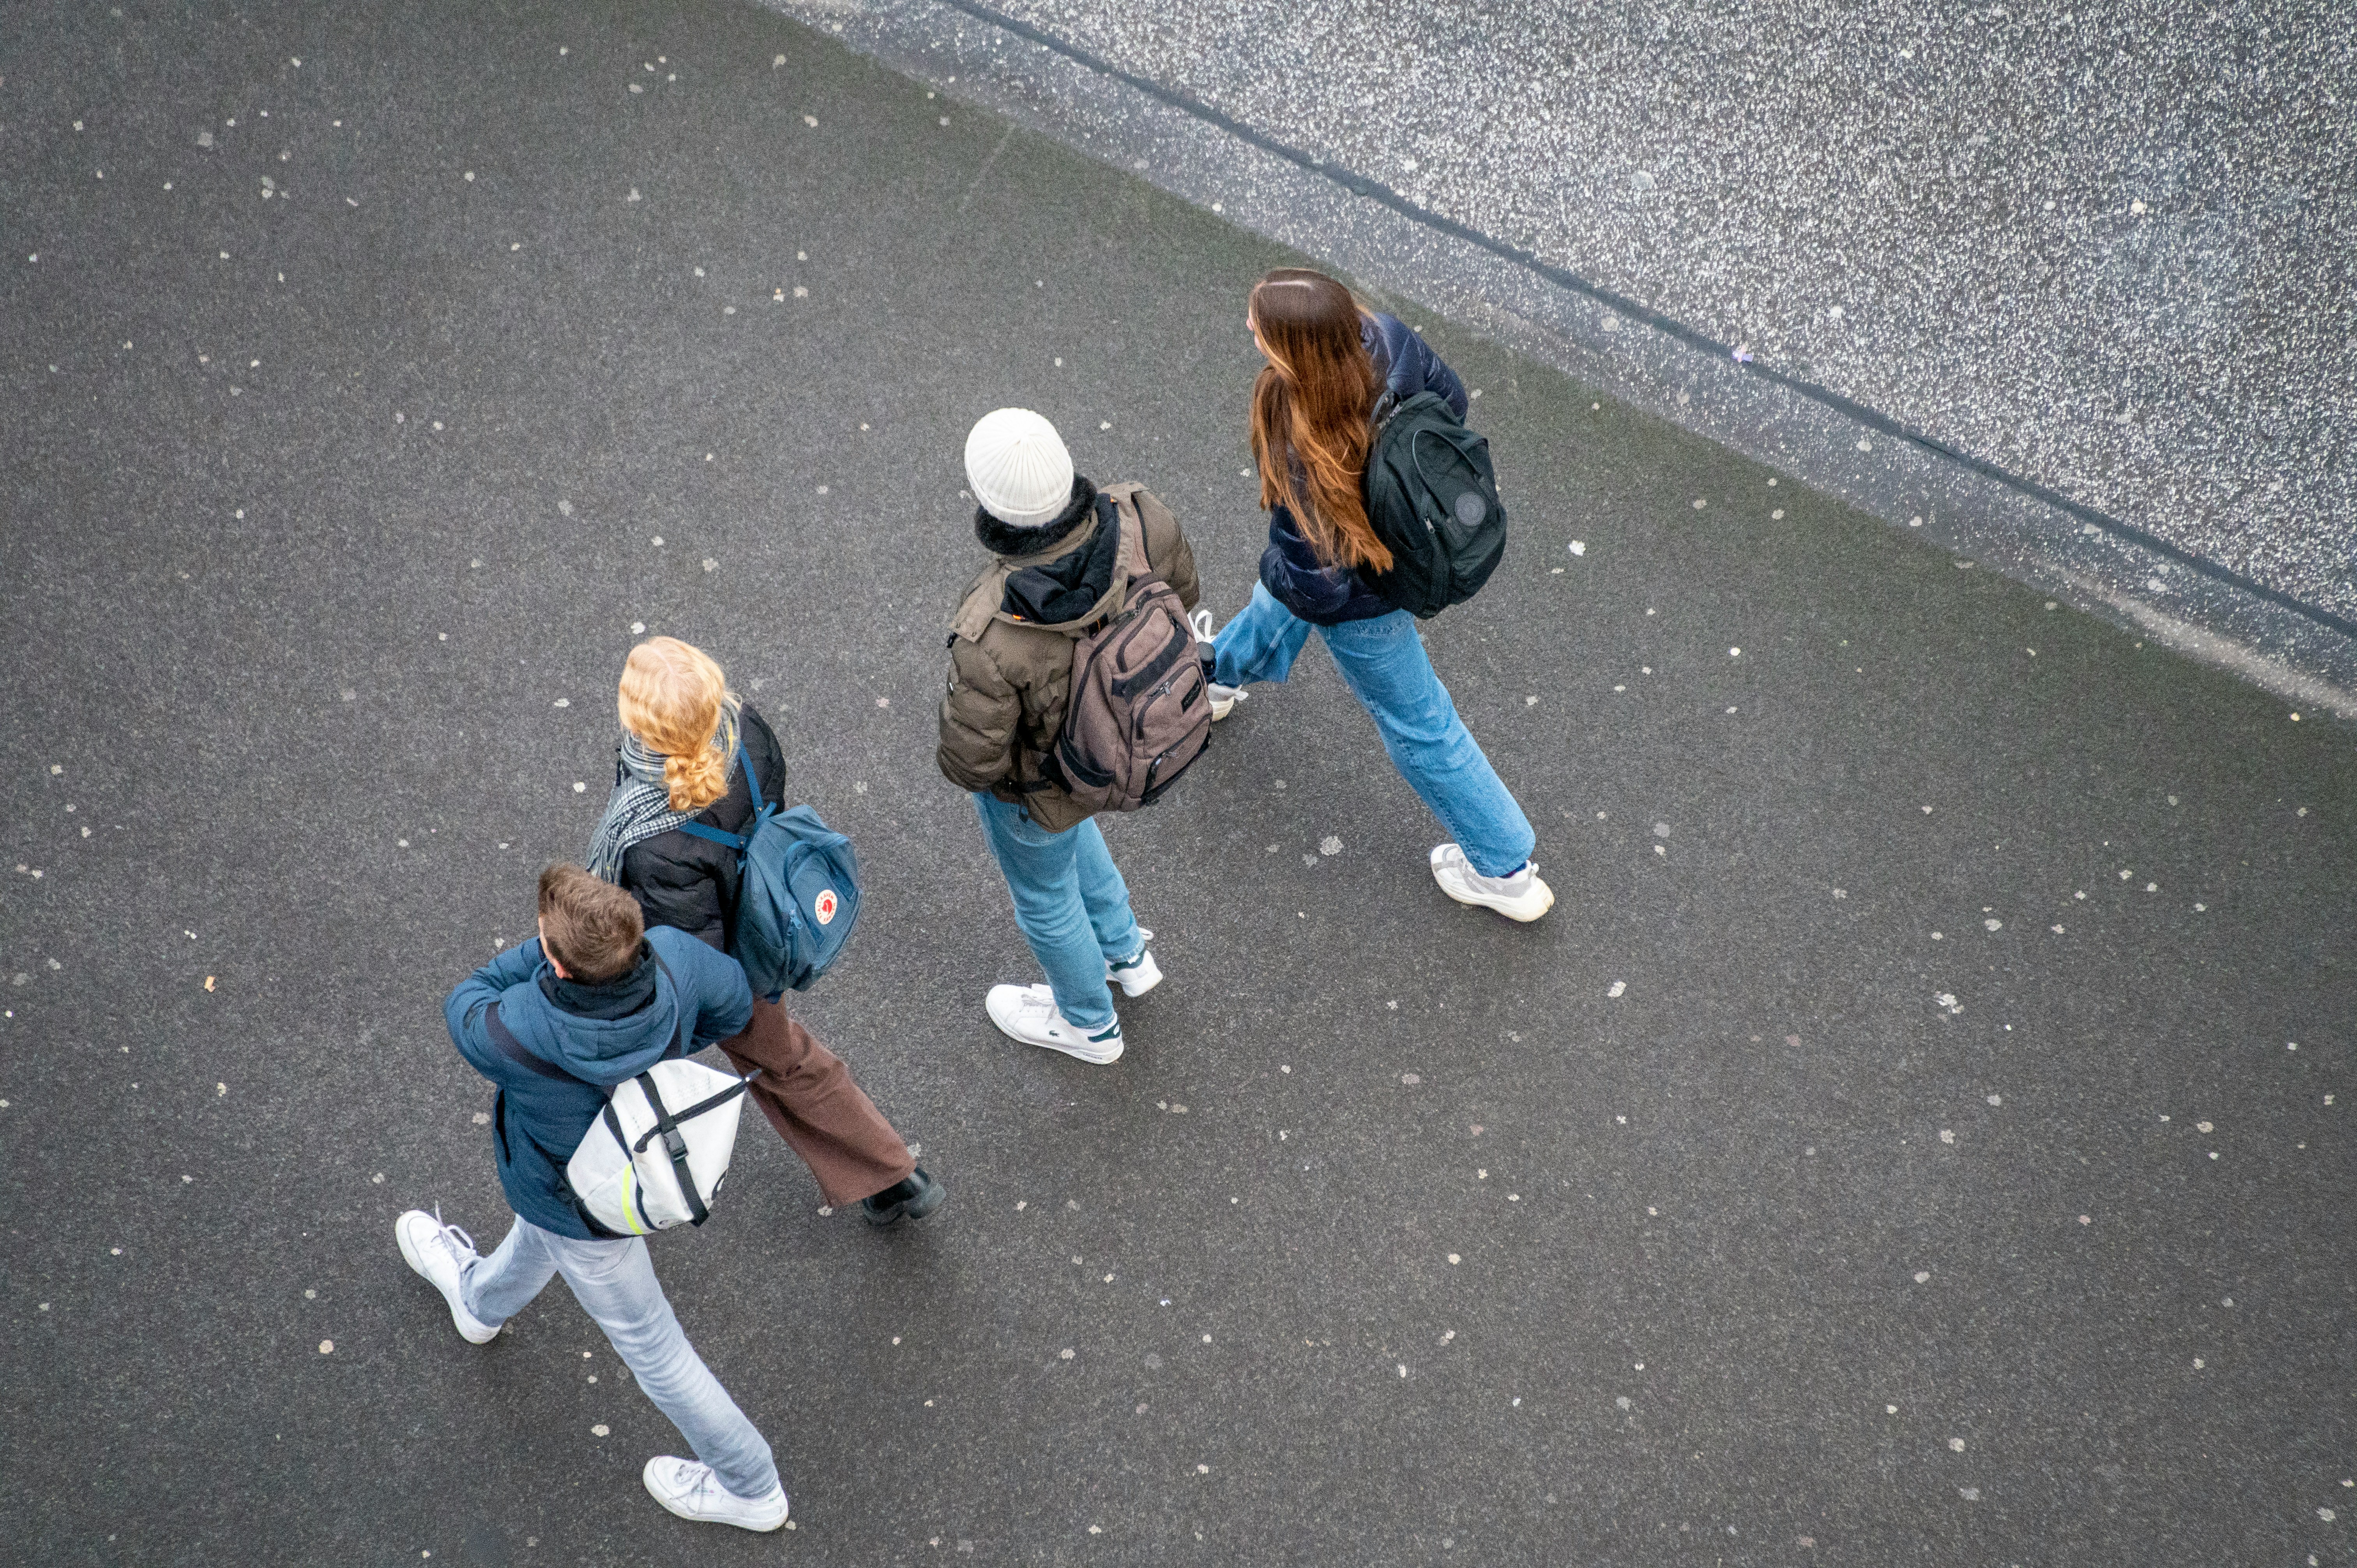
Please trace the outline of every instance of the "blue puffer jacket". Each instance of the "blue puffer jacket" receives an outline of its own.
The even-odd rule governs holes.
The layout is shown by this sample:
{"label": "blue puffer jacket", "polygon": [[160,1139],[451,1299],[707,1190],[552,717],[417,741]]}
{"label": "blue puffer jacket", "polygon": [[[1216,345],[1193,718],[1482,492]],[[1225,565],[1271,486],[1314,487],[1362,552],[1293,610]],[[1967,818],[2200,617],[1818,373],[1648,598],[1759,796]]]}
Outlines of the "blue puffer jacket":
{"label": "blue puffer jacket", "polygon": [[[446,1022],[461,1057],[497,1086],[492,1122],[499,1173],[507,1201],[518,1217],[557,1234],[583,1240],[595,1237],[572,1203],[563,1168],[605,1104],[605,1090],[668,1058],[691,1052],[743,1031],[751,1017],[752,997],[739,963],[683,931],[659,926],[646,930],[647,944],[662,962],[643,959],[640,971],[611,985],[591,988],[556,980],[536,939],[504,951],[457,986],[446,1002]],[[486,1018],[495,1003],[508,1036],[534,1061],[522,1063],[502,1049]],[[610,1015],[635,1000],[635,1009]]]}
{"label": "blue puffer jacket", "polygon": [[[1321,564],[1287,507],[1280,504],[1270,511],[1269,542],[1260,562],[1260,579],[1270,594],[1300,619],[1327,627],[1390,614],[1394,609],[1353,569]],[[1469,402],[1461,380],[1415,332],[1394,316],[1362,315],[1361,338],[1387,390],[1402,400],[1427,390],[1443,397],[1460,419],[1466,416]]]}

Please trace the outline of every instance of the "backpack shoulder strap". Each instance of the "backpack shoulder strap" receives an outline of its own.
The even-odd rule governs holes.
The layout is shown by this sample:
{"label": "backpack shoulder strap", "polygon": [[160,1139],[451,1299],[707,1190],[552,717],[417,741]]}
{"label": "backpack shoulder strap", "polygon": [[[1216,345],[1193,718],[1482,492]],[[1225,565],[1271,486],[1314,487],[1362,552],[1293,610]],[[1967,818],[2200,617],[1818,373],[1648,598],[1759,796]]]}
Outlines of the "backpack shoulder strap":
{"label": "backpack shoulder strap", "polygon": [[1114,525],[1122,531],[1115,572],[1127,581],[1149,575],[1152,569],[1146,541],[1143,514],[1136,498],[1144,487],[1133,481],[1105,486],[1099,492],[1099,507],[1112,510]]}
{"label": "backpack shoulder strap", "polygon": [[[676,831],[741,852],[748,848],[750,835],[733,834],[691,820],[679,824]],[[748,756],[740,739],[737,750],[737,758],[748,785],[754,816],[757,820],[764,809],[764,799]]]}
{"label": "backpack shoulder strap", "polygon": [[764,798],[748,752],[743,743],[740,729],[737,756],[746,779],[754,813],[757,818],[765,809]]}
{"label": "backpack shoulder strap", "polygon": [[694,822],[680,823],[676,831],[741,852],[748,846],[745,836],[734,834]]}
{"label": "backpack shoulder strap", "polygon": [[[683,1058],[691,1054],[693,1041],[686,1033],[684,1019],[684,1009],[683,1005],[680,1009],[680,1026],[675,1034],[673,1050],[670,1054]],[[661,974],[663,978],[671,981],[676,998],[682,990],[677,980],[660,953],[650,940],[649,951],[654,958]]]}
{"label": "backpack shoulder strap", "polygon": [[485,1013],[486,1028],[493,1046],[502,1057],[542,1076],[558,1080],[580,1083],[586,1081],[528,1051],[504,1024],[500,1015],[500,1004],[494,1002]]}

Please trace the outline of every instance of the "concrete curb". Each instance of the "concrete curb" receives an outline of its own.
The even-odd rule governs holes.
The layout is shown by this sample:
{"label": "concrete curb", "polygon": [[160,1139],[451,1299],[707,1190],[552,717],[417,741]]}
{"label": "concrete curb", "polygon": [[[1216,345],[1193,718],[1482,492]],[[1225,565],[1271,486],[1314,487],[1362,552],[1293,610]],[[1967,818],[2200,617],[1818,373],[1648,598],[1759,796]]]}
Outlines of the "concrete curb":
{"label": "concrete curb", "polygon": [[1377,182],[1287,147],[1184,95],[1123,71],[1056,38],[966,0],[764,0],[764,4],[893,69],[1131,173],[1375,289],[1420,301],[1593,388],[1750,457],[1953,553],[2238,675],[2295,706],[2357,720],[2357,625],[2230,572],[2146,532],[1931,440],[1833,392],[1733,359],[1728,347],[1412,202]]}

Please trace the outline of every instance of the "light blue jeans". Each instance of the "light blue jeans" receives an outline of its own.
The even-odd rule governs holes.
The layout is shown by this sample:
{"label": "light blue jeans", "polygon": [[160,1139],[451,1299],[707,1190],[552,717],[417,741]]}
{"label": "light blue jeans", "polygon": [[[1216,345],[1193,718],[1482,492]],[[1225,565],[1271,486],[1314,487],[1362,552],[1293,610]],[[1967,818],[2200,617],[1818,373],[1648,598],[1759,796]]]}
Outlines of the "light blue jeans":
{"label": "light blue jeans", "polygon": [[[1528,863],[1536,837],[1524,814],[1457,714],[1450,696],[1434,671],[1410,613],[1402,609],[1382,617],[1317,628],[1345,682],[1372,719],[1393,764],[1458,843],[1474,870],[1484,876],[1510,876]],[[1220,629],[1214,642],[1217,683],[1240,687],[1254,682],[1285,682],[1312,628],[1257,584],[1249,605]]]}
{"label": "light blue jeans", "polygon": [[977,791],[974,798],[985,837],[1009,886],[1018,927],[1045,973],[1065,1021],[1083,1032],[1102,1029],[1116,1016],[1104,966],[1135,958],[1145,945],[1125,883],[1092,819],[1060,833],[1050,833],[1025,816],[1022,808]]}
{"label": "light blue jeans", "polygon": [[460,1293],[468,1310],[486,1325],[500,1325],[533,1299],[554,1274],[561,1273],[584,1311],[597,1325],[647,1396],[677,1426],[699,1460],[711,1466],[726,1490],[746,1499],[765,1497],[780,1483],[771,1450],[689,1343],[661,1288],[643,1239],[583,1240],[564,1237],[519,1219],[496,1251],[468,1264]]}

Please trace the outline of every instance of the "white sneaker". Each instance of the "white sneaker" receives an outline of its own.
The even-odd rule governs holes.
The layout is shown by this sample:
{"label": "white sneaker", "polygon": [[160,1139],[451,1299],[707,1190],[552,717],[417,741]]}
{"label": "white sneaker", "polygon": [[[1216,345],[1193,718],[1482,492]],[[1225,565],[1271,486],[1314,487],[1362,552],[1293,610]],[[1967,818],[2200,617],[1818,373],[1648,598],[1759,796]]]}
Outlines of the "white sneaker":
{"label": "white sneaker", "polygon": [[992,987],[985,1003],[993,1021],[1005,1034],[1018,1041],[1059,1051],[1094,1065],[1109,1064],[1123,1055],[1124,1040],[1118,1017],[1098,1033],[1086,1034],[1066,1021],[1060,1014],[1049,985],[1041,983],[1026,986],[1004,984]]}
{"label": "white sneaker", "polygon": [[783,1527],[789,1516],[790,1503],[782,1486],[774,1486],[767,1497],[748,1499],[727,1492],[709,1466],[673,1456],[650,1458],[641,1474],[645,1487],[661,1505],[675,1515],[692,1520],[726,1523],[752,1531],[772,1531]]}
{"label": "white sneaker", "polygon": [[1106,961],[1106,972],[1109,983],[1118,984],[1125,995],[1134,998],[1146,993],[1162,981],[1163,975],[1147,945],[1155,936],[1151,929],[1139,928],[1141,945],[1136,956],[1120,962]]}
{"label": "white sneaker", "polygon": [[397,1246],[410,1267],[443,1293],[458,1332],[472,1344],[487,1343],[499,1333],[500,1325],[485,1325],[468,1311],[463,1303],[462,1282],[466,1265],[479,1257],[478,1250],[466,1231],[441,1222],[437,1209],[434,1214],[411,1209],[398,1217],[395,1227]]}
{"label": "white sneaker", "polygon": [[[1226,720],[1238,702],[1245,700],[1248,694],[1243,687],[1222,685],[1207,680],[1211,718],[1214,723]],[[1209,644],[1215,640],[1209,609],[1198,609],[1189,621],[1199,643]]]}
{"label": "white sneaker", "polygon": [[1447,896],[1462,904],[1488,908],[1519,922],[1532,922],[1546,913],[1555,901],[1551,888],[1538,875],[1534,863],[1527,863],[1512,875],[1489,878],[1474,871],[1458,845],[1451,842],[1434,848],[1430,854],[1432,875]]}

